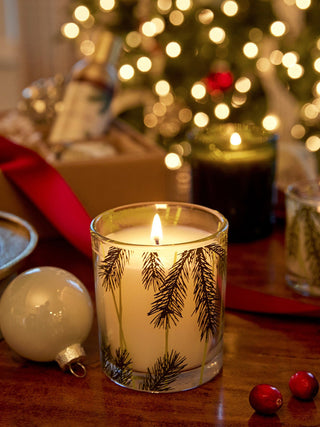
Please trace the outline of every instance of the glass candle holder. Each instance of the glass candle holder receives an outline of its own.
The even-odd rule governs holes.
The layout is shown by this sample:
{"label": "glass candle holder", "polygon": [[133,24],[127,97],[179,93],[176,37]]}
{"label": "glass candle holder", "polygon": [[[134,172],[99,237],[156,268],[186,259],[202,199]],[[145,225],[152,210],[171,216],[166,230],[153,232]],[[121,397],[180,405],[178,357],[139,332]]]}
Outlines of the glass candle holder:
{"label": "glass candle holder", "polygon": [[320,296],[320,180],[305,180],[293,184],[288,187],[286,193],[286,265],[287,269],[286,276],[286,280],[289,286],[299,293],[306,296]]}
{"label": "glass candle holder", "polygon": [[222,367],[223,349],[224,302],[225,296],[228,222],[219,212],[203,207],[190,204],[169,202],[171,203],[143,203],[124,206],[104,212],[92,221],[91,230],[94,264],[96,298],[102,367],[106,375],[116,383],[129,388],[156,393],[187,390],[198,386],[208,381],[218,374]]}
{"label": "glass candle holder", "polygon": [[273,220],[273,202],[276,150],[276,136],[267,132],[260,128],[253,125],[229,124],[212,126],[200,131],[192,136],[192,153],[191,157],[192,173],[193,202],[198,204],[217,209],[229,220],[229,242],[245,242],[265,237],[271,233]]}

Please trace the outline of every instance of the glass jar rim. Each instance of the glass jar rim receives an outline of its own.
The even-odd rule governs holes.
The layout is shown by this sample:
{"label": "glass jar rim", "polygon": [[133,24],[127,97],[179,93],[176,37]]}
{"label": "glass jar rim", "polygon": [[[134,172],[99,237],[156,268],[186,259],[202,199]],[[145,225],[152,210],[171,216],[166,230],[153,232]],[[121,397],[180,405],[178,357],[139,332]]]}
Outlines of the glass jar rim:
{"label": "glass jar rim", "polygon": [[[168,247],[174,247],[185,246],[191,243],[194,244],[209,241],[222,234],[227,232],[229,225],[228,221],[219,211],[200,205],[184,202],[168,201],[162,202],[143,202],[135,203],[119,206],[115,208],[109,209],[99,214],[91,221],[90,228],[91,235],[99,238],[99,240],[110,243],[111,242],[123,246],[139,248],[156,248],[160,249]],[[96,228],[97,223],[103,216],[110,215],[129,209],[148,207],[153,207],[155,207],[155,213],[157,213],[157,209],[165,209],[165,207],[179,207],[188,209],[201,211],[217,218],[221,225],[218,230],[203,237],[197,238],[176,243],[168,243],[157,245],[156,244],[123,242],[123,241],[112,239],[98,231]],[[201,225],[196,224],[195,227],[201,229]]]}
{"label": "glass jar rim", "polygon": [[[312,206],[318,206],[320,203],[320,178],[313,179],[306,179],[294,182],[288,185],[285,192],[286,197]],[[316,188],[317,193],[314,192]]]}
{"label": "glass jar rim", "polygon": [[277,133],[269,131],[255,124],[251,123],[245,123],[247,124],[239,123],[219,123],[209,125],[203,128],[195,128],[191,135],[191,139],[196,142],[199,142],[205,145],[213,142],[203,140],[203,138],[207,136],[216,131],[220,132],[224,131],[224,135],[226,133],[231,135],[234,133],[240,132],[242,130],[250,130],[252,133],[252,137],[257,139],[259,141],[256,145],[261,145],[261,143],[266,143],[275,142],[278,138]]}
{"label": "glass jar rim", "polygon": [[[247,160],[253,160],[255,161],[275,158],[276,146],[278,138],[277,134],[266,130],[254,124],[228,123],[222,124],[214,124],[201,129],[197,129],[189,134],[189,140],[191,147],[191,151],[190,158],[216,161],[226,161],[230,160],[237,161],[243,161],[244,155]],[[232,144],[231,139],[233,134],[239,134],[241,143]]]}

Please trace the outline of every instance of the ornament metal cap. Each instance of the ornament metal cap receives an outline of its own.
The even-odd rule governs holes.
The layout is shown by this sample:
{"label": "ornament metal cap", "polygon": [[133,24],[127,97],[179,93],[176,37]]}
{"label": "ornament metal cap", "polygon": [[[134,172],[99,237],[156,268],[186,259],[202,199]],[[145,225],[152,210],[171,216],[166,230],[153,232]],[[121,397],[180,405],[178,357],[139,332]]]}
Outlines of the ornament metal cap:
{"label": "ornament metal cap", "polygon": [[58,364],[63,371],[69,370],[73,375],[80,378],[86,376],[86,368],[82,363],[82,359],[86,356],[85,352],[81,344],[77,343],[69,346],[65,348],[65,349],[58,353],[55,359]]}

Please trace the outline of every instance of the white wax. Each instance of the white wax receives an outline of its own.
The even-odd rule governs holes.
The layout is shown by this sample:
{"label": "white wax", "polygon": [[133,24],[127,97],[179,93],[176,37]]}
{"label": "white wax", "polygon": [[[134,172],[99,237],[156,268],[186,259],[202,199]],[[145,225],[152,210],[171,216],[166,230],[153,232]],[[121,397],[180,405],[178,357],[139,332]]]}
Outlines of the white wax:
{"label": "white wax", "polygon": [[[145,289],[142,281],[143,251],[157,252],[167,272],[184,250],[206,245],[212,241],[196,242],[194,241],[209,236],[209,233],[200,229],[182,226],[163,227],[163,241],[153,247],[138,247],[134,245],[126,248],[133,251],[130,256],[130,262],[126,264],[121,283],[122,317],[122,324],[126,347],[133,362],[133,370],[145,372],[147,368],[152,368],[157,358],[165,354],[165,328],[155,328],[151,321],[153,317],[148,315],[154,300],[154,291],[151,285],[150,290]],[[190,275],[187,285],[187,297],[185,301],[182,318],[178,322],[177,326],[172,325],[168,333],[169,352],[173,349],[186,357],[187,369],[201,365],[205,347],[205,342],[200,340],[200,334],[197,322],[197,315],[193,314],[195,306],[193,299],[193,283]],[[97,305],[100,328],[102,322],[104,332],[113,351],[120,346],[119,320],[117,316],[112,293],[103,289],[101,277],[97,292]],[[122,230],[107,237],[115,241],[135,244],[150,245],[150,227],[145,226]],[[113,242],[105,245],[100,251],[100,258],[103,260]],[[186,243],[192,241],[192,245],[175,246],[174,243]],[[115,291],[117,304],[119,304],[120,289]],[[161,246],[164,244],[170,244],[170,246]]]}
{"label": "white wax", "polygon": [[[210,236],[209,232],[197,228],[184,226],[175,226],[171,225],[169,226],[163,226],[163,237],[160,242],[160,245],[177,244],[185,243],[204,238]],[[112,233],[107,236],[109,239],[124,243],[133,244],[146,245],[155,244],[154,240],[151,237],[151,223],[150,227],[142,226],[125,229]]]}

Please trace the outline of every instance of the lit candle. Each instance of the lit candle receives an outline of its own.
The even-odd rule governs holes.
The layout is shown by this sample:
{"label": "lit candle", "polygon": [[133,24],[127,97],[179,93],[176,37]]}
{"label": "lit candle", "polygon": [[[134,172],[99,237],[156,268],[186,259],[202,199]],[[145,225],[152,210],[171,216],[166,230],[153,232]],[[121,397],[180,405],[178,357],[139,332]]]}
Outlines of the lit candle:
{"label": "lit candle", "polygon": [[[218,373],[222,365],[223,302],[224,301],[227,221],[220,214],[209,209],[186,204],[151,204],[144,206],[119,208],[119,211],[109,211],[93,221],[92,231],[94,252],[96,259],[96,294],[102,361],[106,374],[118,383],[134,388],[152,391],[166,391],[190,388],[209,380]],[[120,365],[125,357],[128,365]],[[178,379],[182,376],[188,376],[182,382]],[[158,378],[162,371],[162,383]],[[118,217],[122,224],[119,228]]]}
{"label": "lit candle", "polygon": [[163,238],[162,228],[161,221],[159,214],[155,214],[154,219],[152,224],[151,235],[151,241],[157,244],[159,244],[161,239]]}
{"label": "lit candle", "polygon": [[193,202],[219,210],[229,221],[230,229],[229,233],[230,241],[248,241],[267,236],[272,231],[273,211],[274,178],[275,172],[276,136],[255,126],[235,124],[224,124],[205,129],[194,136],[193,143],[193,152],[191,158],[192,166]]}

